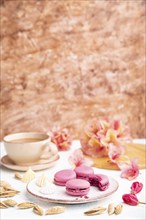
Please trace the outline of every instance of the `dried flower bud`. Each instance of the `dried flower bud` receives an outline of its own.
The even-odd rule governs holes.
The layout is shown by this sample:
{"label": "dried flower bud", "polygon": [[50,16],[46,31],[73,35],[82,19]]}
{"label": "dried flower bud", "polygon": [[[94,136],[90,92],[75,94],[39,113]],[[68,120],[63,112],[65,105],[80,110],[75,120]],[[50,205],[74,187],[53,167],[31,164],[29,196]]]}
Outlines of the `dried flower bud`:
{"label": "dried flower bud", "polygon": [[123,201],[127,204],[133,206],[135,206],[139,204],[139,203],[144,204],[146,204],[144,202],[140,202],[136,196],[137,195],[131,194],[124,194],[122,197]]}
{"label": "dried flower bud", "polygon": [[139,202],[136,196],[137,195],[129,194],[124,194],[122,197],[123,201],[127,204],[134,206],[138,205]]}
{"label": "dried flower bud", "polygon": [[142,189],[143,188],[143,184],[139,182],[133,182],[131,186],[131,194],[135,194],[139,193]]}

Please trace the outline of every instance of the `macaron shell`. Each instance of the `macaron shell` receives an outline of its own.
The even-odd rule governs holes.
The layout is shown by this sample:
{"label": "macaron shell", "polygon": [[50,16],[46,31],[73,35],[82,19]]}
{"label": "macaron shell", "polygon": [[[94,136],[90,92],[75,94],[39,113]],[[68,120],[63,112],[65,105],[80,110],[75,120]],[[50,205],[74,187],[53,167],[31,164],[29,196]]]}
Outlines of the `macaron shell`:
{"label": "macaron shell", "polygon": [[66,182],[64,182],[56,181],[54,178],[54,182],[56,185],[65,186]]}
{"label": "macaron shell", "polygon": [[75,189],[82,189],[89,188],[90,187],[90,183],[88,181],[80,179],[73,179],[66,182],[66,187],[67,187]]}
{"label": "macaron shell", "polygon": [[88,166],[82,165],[77,167],[76,167],[74,171],[76,172],[77,178],[79,178],[83,179],[88,180],[89,175],[95,174],[94,173],[94,172],[93,168]]}
{"label": "macaron shell", "polygon": [[57,172],[54,176],[54,183],[58,185],[63,185],[61,186],[65,185],[67,181],[71,179],[75,179],[76,178],[76,174],[73,170],[69,169],[64,169],[66,170],[61,170]]}

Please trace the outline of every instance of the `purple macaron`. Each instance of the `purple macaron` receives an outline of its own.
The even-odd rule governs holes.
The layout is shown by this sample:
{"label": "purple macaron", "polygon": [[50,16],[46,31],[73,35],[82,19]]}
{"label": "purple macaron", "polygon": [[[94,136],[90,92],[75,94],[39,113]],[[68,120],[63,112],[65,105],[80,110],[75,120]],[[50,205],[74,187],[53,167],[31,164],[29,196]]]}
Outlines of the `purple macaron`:
{"label": "purple macaron", "polygon": [[94,174],[94,172],[93,168],[88,166],[82,165],[77,167],[73,170],[77,173],[76,174],[77,178],[83,179],[88,181],[89,180],[89,176]]}
{"label": "purple macaron", "polygon": [[88,181],[81,179],[74,179],[67,181],[66,186],[66,190],[67,194],[74,196],[80,196],[87,195],[88,191],[89,193],[90,187],[90,183]]}
{"label": "purple macaron", "polygon": [[75,171],[74,171],[70,169],[63,169],[65,170],[61,170],[57,172],[54,176],[54,183],[61,186],[65,186],[66,182],[71,179],[75,179],[76,178],[76,174]]}

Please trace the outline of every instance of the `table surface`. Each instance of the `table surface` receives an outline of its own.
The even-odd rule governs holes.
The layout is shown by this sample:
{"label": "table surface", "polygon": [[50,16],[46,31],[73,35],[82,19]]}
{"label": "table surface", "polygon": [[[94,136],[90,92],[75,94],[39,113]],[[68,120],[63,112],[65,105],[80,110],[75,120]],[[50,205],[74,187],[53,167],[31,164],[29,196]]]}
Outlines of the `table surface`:
{"label": "table surface", "polygon": [[[138,181],[144,184],[143,190],[137,195],[139,201],[145,202],[145,184],[146,170],[144,169],[140,170],[139,176],[135,179],[131,181],[124,179],[120,177],[120,171],[114,170],[110,170],[94,168],[95,173],[102,173],[111,177],[117,180],[119,184],[118,190],[113,194],[105,199],[89,203],[83,204],[71,205],[63,204],[66,208],[65,212],[61,214],[48,216],[44,215],[40,216],[32,212],[32,209],[21,210],[16,207],[5,209],[1,209],[1,219],[30,219],[28,220],[35,219],[93,219],[101,219],[99,220],[106,219],[124,219],[141,220],[146,219],[146,215],[145,211],[146,209],[145,205],[141,204],[134,206],[130,206],[122,202],[122,195],[130,192],[130,187],[133,181]],[[21,193],[11,198],[16,200],[19,204],[21,202],[28,201],[33,202],[39,205],[45,210],[52,206],[61,205],[54,203],[50,203],[46,201],[43,201],[29,194],[26,190],[26,185],[20,181],[15,179],[14,175],[16,171],[11,170],[1,166],[1,179],[9,182],[12,186],[21,191]],[[59,152],[60,158],[55,166],[48,169],[36,172],[37,176],[40,176],[40,174],[45,173],[51,176],[57,171],[62,169],[71,168],[67,158],[72,154],[72,152],[76,149],[80,147],[79,141],[74,141],[70,150],[69,151]],[[109,216],[107,212],[100,215],[88,216],[84,215],[84,212],[90,209],[98,206],[102,206],[107,208],[109,203],[113,202],[116,205],[122,203],[124,207],[122,213],[118,215],[113,215]],[[136,143],[141,143],[146,144],[146,139],[138,139],[133,141]],[[1,144],[1,157],[6,154],[2,142]]]}

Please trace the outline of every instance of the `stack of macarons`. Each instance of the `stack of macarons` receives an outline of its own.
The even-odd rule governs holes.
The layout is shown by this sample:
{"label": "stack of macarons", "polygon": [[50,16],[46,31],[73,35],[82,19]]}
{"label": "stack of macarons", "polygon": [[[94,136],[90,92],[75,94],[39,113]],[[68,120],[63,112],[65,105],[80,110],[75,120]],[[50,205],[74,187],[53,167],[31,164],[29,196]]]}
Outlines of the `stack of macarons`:
{"label": "stack of macarons", "polygon": [[99,190],[106,190],[109,186],[109,181],[107,176],[102,174],[94,174],[94,171],[92,167],[84,166],[86,165],[83,165],[76,167],[74,170],[68,169],[61,170],[57,172],[54,176],[54,183],[61,186],[66,186],[66,193],[70,195],[76,196],[80,196],[87,195],[90,189],[90,186],[94,186],[99,188]]}

